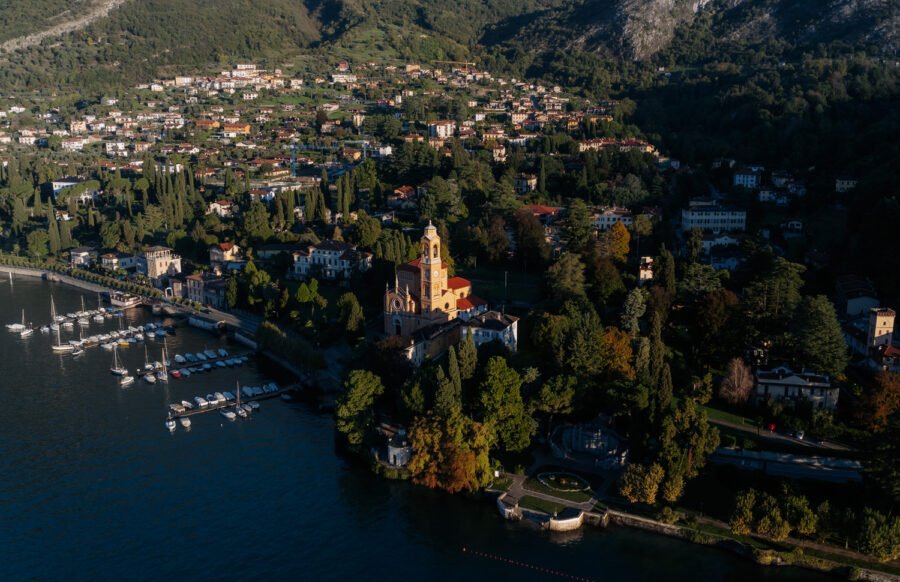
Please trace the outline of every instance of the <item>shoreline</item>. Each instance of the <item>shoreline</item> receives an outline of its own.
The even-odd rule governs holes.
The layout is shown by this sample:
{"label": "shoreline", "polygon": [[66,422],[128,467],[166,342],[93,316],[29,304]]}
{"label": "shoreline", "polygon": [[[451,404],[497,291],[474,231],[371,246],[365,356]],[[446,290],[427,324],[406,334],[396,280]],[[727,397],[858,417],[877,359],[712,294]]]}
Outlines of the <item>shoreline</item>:
{"label": "shoreline", "polygon": [[[622,511],[606,508],[602,515],[595,512],[585,512],[583,522],[606,529],[611,524],[621,527],[627,527],[682,540],[693,544],[726,551],[753,561],[757,565],[773,567],[795,567],[831,575],[874,582],[900,582],[900,575],[805,554],[802,547],[794,546],[794,551],[761,550],[733,537],[701,531],[684,524],[670,524]],[[6,273],[65,285],[92,292],[110,294],[112,288],[82,280],[47,268],[11,266],[0,262],[0,275]],[[258,354],[297,378],[307,388],[312,387],[309,375],[281,357],[267,350],[260,350],[254,340],[236,328],[231,330],[233,340],[246,346],[256,349]],[[176,308],[180,315],[187,317],[193,315],[194,311],[176,303],[139,294],[144,301],[161,301]],[[492,495],[495,503],[506,492],[494,489],[487,489],[481,492]],[[408,480],[390,476],[382,471],[374,471],[370,465],[369,470],[379,477],[395,480]],[[529,513],[546,515],[549,519],[554,516],[529,508]],[[521,516],[518,521],[526,521]]]}
{"label": "shoreline", "polygon": [[[601,514],[597,511],[583,511],[581,528],[586,524],[605,529],[611,525],[641,530],[650,533],[678,539],[697,545],[725,551],[747,559],[760,566],[773,567],[794,567],[848,579],[875,582],[900,582],[900,575],[867,566],[852,564],[835,560],[833,555],[820,557],[814,553],[809,553],[801,546],[788,542],[791,550],[766,549],[758,548],[733,536],[695,529],[689,524],[668,523],[624,511],[606,507]],[[540,521],[527,516],[516,506],[515,511],[503,510],[502,499],[507,492],[499,489],[488,489],[483,492],[493,494],[493,501],[502,517],[507,520],[533,524],[550,531],[567,531],[552,527],[555,517],[541,510],[527,509],[524,513],[541,516]]]}

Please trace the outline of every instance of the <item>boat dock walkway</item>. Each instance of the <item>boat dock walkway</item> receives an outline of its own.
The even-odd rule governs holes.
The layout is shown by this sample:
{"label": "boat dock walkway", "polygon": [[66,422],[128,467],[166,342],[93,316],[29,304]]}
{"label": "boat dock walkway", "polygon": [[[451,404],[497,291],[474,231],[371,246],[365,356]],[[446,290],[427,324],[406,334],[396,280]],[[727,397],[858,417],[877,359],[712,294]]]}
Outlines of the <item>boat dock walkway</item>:
{"label": "boat dock walkway", "polygon": [[[194,362],[185,361],[184,363],[178,363],[173,360],[171,364],[166,368],[169,372],[182,370],[186,368],[190,368],[201,367],[205,364],[214,364],[217,362],[230,360],[236,358],[246,357],[251,358],[255,357],[256,353],[252,351],[247,351],[239,353],[230,353],[226,356],[218,356],[214,358],[208,358],[204,361],[198,360]],[[223,369],[217,366],[210,371],[217,369]]]}
{"label": "boat dock walkway", "polygon": [[[173,420],[177,420],[181,418],[186,418],[224,409],[232,408],[236,405],[236,401],[227,401],[225,402],[207,406],[200,408],[195,405],[195,408],[181,412],[177,412],[170,410],[167,418]],[[263,400],[279,397],[283,394],[300,389],[301,384],[295,384],[284,387],[280,387],[277,391],[270,392],[248,397],[242,396],[241,403]]]}

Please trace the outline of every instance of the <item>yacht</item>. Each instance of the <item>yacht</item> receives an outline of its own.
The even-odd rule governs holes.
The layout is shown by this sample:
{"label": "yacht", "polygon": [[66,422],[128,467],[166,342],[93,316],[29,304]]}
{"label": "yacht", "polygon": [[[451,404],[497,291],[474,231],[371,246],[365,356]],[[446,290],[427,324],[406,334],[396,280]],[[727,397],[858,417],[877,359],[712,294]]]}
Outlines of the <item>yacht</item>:
{"label": "yacht", "polygon": [[115,375],[122,376],[126,376],[128,371],[128,370],[121,365],[118,359],[118,350],[114,348],[114,356],[113,363],[110,369],[111,373]]}
{"label": "yacht", "polygon": [[98,314],[93,316],[93,321],[97,323],[102,323],[106,320],[105,319],[104,315],[100,314]]}
{"label": "yacht", "polygon": [[111,342],[101,343],[101,347],[106,350],[112,350],[116,348],[116,344]]}
{"label": "yacht", "polygon": [[62,323],[62,327],[66,328],[67,329],[74,329],[74,325],[73,321],[69,320],[67,320]]}
{"label": "yacht", "polygon": [[124,387],[134,383],[135,380],[133,376],[129,376],[125,375],[127,376],[122,376],[119,381],[119,385]]}
{"label": "yacht", "polygon": [[222,392],[215,392],[214,395],[216,399],[217,403],[221,404],[226,402],[226,398]]}

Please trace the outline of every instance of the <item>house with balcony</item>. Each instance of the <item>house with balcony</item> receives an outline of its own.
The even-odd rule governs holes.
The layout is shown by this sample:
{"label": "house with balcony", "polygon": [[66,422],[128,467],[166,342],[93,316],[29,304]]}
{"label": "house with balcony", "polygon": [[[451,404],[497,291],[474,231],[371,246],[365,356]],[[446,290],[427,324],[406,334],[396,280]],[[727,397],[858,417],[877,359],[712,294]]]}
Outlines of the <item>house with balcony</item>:
{"label": "house with balcony", "polygon": [[806,371],[796,372],[787,367],[783,366],[768,370],[758,370],[755,375],[753,398],[758,403],[769,400],[774,401],[779,401],[791,406],[801,402],[809,402],[815,409],[834,410],[838,402],[839,390],[828,375]]}
{"label": "house with balcony", "polygon": [[325,240],[317,244],[306,245],[293,252],[294,261],[292,273],[295,278],[303,280],[311,278],[317,278],[329,280],[349,280],[354,273],[367,271],[372,265],[372,253],[357,250],[357,246],[341,241]]}

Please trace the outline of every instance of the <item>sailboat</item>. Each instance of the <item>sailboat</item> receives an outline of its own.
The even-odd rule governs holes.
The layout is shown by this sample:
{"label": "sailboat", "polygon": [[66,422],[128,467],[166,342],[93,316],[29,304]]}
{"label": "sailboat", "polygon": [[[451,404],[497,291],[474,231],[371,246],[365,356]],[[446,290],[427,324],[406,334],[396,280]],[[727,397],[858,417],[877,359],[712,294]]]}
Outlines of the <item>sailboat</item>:
{"label": "sailboat", "polygon": [[80,326],[85,327],[90,325],[90,321],[88,318],[88,314],[85,308],[84,302],[84,298],[85,297],[81,296],[81,310],[78,314],[79,317],[77,321]]}
{"label": "sailboat", "polygon": [[115,375],[122,376],[127,375],[127,369],[123,367],[120,363],[118,359],[117,353],[117,349],[114,348],[114,358],[113,363],[110,369],[111,373]]}
{"label": "sailboat", "polygon": [[102,305],[100,294],[98,292],[97,296],[98,302],[97,314],[93,316],[93,320],[98,323],[102,323],[105,321],[104,312],[105,311]]}
{"label": "sailboat", "polygon": [[22,333],[21,332],[26,329],[25,320],[25,312],[23,308],[22,313],[22,319],[21,323],[14,323],[5,325],[10,332]]}
{"label": "sailboat", "polygon": [[58,326],[56,330],[57,340],[56,344],[51,346],[53,351],[59,353],[66,353],[74,351],[74,346],[70,344],[62,344],[60,337],[59,329]]}
{"label": "sailboat", "polygon": [[168,382],[169,378],[167,370],[167,364],[168,358],[167,351],[167,347],[164,342],[164,346],[162,352],[162,369],[156,372],[156,376],[158,380],[164,382]]}

